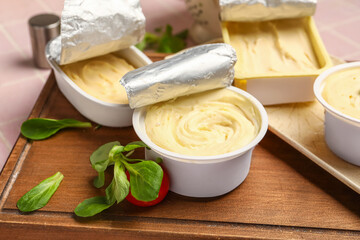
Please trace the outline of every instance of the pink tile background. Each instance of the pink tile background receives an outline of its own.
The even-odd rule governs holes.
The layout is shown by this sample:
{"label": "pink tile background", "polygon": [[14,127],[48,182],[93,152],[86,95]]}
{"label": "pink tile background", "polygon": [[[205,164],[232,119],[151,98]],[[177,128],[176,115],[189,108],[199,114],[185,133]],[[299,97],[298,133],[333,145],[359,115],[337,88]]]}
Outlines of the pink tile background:
{"label": "pink tile background", "polygon": [[[63,0],[33,0],[30,5],[28,0],[3,1],[2,0],[0,6],[0,129],[0,170],[1,170],[19,134],[21,124],[28,116],[50,72],[49,70],[36,69],[32,63],[30,41],[27,26],[27,20],[32,16],[39,13],[55,13],[60,15],[63,7]],[[346,60],[360,60],[360,0],[318,0],[318,6],[315,19],[324,42],[330,54]],[[151,31],[157,27],[171,24],[176,32],[190,27],[193,21],[186,9],[185,0],[141,0],[143,11],[147,19],[147,30]]]}

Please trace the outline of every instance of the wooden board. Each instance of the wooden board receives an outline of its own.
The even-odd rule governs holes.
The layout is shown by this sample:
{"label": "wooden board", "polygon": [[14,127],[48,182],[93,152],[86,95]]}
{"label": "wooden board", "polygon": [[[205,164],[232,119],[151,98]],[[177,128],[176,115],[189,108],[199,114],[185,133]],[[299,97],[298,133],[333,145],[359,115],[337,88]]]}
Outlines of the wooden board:
{"label": "wooden board", "polygon": [[[298,150],[328,172],[358,193],[360,193],[360,167],[348,163],[335,155],[326,145],[324,133],[324,107],[317,101],[312,101],[314,102],[287,104],[266,107],[269,118],[269,130],[271,131]],[[344,61],[335,57],[331,57],[334,64],[342,64]]]}
{"label": "wooden board", "polygon": [[[170,192],[163,202],[155,207],[145,208],[136,207],[125,201],[92,218],[83,219],[75,216],[73,211],[77,204],[86,198],[103,194],[103,190],[93,188],[91,182],[96,175],[89,162],[89,156],[99,146],[110,141],[118,140],[124,144],[138,139],[132,128],[109,128],[103,127],[97,130],[91,129],[71,129],[62,131],[48,140],[29,142],[22,137],[19,138],[0,176],[0,239],[79,239],[110,239],[114,238],[133,239],[232,239],[236,238],[289,239],[360,239],[360,196],[275,135],[269,132],[254,151],[250,172],[244,183],[230,193],[220,197],[203,199],[184,197]],[[51,75],[29,118],[37,117],[86,119],[80,115],[64,97],[56,86],[53,75]],[[60,170],[66,176],[47,206],[35,212],[27,214],[20,213],[16,207],[17,200],[40,181]],[[163,56],[152,55],[155,61]],[[139,152],[137,157],[143,157],[143,152]]]}

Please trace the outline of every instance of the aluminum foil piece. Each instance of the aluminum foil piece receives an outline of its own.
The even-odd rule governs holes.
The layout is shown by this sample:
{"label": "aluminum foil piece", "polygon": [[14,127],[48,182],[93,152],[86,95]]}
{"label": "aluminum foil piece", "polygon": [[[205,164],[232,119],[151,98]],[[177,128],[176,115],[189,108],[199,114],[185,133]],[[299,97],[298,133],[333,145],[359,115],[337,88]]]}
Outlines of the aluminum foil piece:
{"label": "aluminum foil piece", "polygon": [[59,64],[66,64],[120,50],[140,42],[145,32],[145,18],[142,12],[139,0],[65,0],[61,18],[61,52]]}
{"label": "aluminum foil piece", "polygon": [[171,58],[156,62],[129,72],[123,76],[120,82],[125,88],[129,99],[129,104],[131,108],[137,108],[172,99],[181,96],[188,95],[213,89],[226,87],[232,84],[234,77],[234,66],[237,60],[236,53],[234,49],[228,44],[221,43],[219,44],[210,44],[202,45],[186,50],[171,57]]}
{"label": "aluminum foil piece", "polygon": [[219,0],[220,8],[221,21],[234,21],[238,22],[255,21],[264,21],[276,19],[292,18],[296,18],[310,16],[314,15],[316,8],[317,0]]}

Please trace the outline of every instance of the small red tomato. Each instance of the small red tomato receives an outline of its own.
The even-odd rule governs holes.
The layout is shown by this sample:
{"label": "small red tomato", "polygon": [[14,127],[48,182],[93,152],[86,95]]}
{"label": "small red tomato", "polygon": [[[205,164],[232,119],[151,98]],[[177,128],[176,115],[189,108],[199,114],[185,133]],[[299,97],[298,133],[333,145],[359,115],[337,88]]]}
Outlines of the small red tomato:
{"label": "small red tomato", "polygon": [[[135,205],[143,207],[146,207],[155,205],[159,203],[164,199],[168,192],[169,188],[169,178],[167,172],[166,172],[163,167],[163,177],[161,185],[158,196],[156,199],[148,202],[144,201],[142,201],[135,199],[132,195],[130,190],[129,193],[126,198],[129,202]],[[129,181],[130,181],[130,176],[127,170],[126,173],[126,174]]]}

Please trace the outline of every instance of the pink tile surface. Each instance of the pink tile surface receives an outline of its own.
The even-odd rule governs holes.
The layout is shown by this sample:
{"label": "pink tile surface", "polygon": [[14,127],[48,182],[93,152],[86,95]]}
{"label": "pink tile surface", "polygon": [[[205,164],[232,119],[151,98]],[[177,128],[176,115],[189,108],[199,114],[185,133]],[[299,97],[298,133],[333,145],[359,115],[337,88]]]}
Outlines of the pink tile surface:
{"label": "pink tile surface", "polygon": [[39,13],[43,13],[45,10],[38,2],[38,1],[20,0],[12,0],[8,1],[4,0],[1,0],[0,15],[0,24],[3,23],[13,21],[26,21],[32,16]]}
{"label": "pink tile surface", "polygon": [[24,53],[27,58],[31,58],[32,56],[31,43],[27,22],[21,21],[19,22],[15,22],[7,23],[3,24],[4,28],[4,29],[8,34],[17,47],[18,48]]}
{"label": "pink tile surface", "polygon": [[331,31],[326,30],[328,31],[320,31],[320,34],[323,39],[325,45],[331,55],[336,56],[340,58],[344,58],[353,53],[356,49],[360,50],[360,45],[358,46],[348,42],[346,39],[342,38],[335,32],[335,33]]}
{"label": "pink tile surface", "polygon": [[61,12],[63,8],[64,4],[64,0],[39,0],[39,2],[43,3],[45,5],[55,13],[59,15],[61,15]]}
{"label": "pink tile surface", "polygon": [[[33,65],[27,23],[28,19],[35,14],[47,12],[61,14],[64,0],[18,0],[10,1],[0,0],[0,112],[0,170],[7,157],[12,146],[18,136],[20,123],[28,116],[50,71],[37,69]],[[319,0],[315,19],[326,47],[331,54],[349,60],[360,60],[360,31],[358,31],[360,24],[360,0]],[[176,32],[190,27],[193,21],[191,15],[187,12],[185,0],[140,0],[147,23],[146,29],[153,32],[154,28],[171,24]]]}
{"label": "pink tile surface", "polygon": [[5,31],[3,27],[1,28],[0,26],[0,55],[3,54],[7,54],[15,51],[14,47],[11,41],[12,40],[7,38],[9,37],[3,32]]}
{"label": "pink tile surface", "polygon": [[343,21],[358,15],[359,13],[359,8],[358,8],[349,2],[351,1],[345,0],[319,0],[318,3],[316,12],[315,17],[316,21],[322,26],[327,26],[336,25],[342,22]]}
{"label": "pink tile surface", "polygon": [[2,89],[2,84],[7,84],[21,80],[27,78],[35,77],[38,73],[38,70],[34,66],[31,56],[24,56],[16,51],[6,54],[0,54],[0,69],[1,75],[0,82],[0,86]]}
{"label": "pink tile surface", "polygon": [[34,77],[32,78],[26,79],[9,84],[4,85],[0,87],[0,100],[1,110],[0,119],[0,123],[8,122],[17,118],[22,118],[27,117],[32,109],[37,98],[44,84],[40,77]]}
{"label": "pink tile surface", "polygon": [[20,133],[20,129],[22,122],[26,120],[26,117],[24,116],[9,122],[2,125],[0,125],[0,131],[6,139],[10,145],[14,145]]}
{"label": "pink tile surface", "polygon": [[351,36],[351,39],[353,43],[354,41],[354,45],[360,46],[360,17],[359,19],[355,19],[346,23],[345,23],[340,26],[334,27],[334,30],[340,34],[344,36]]}

